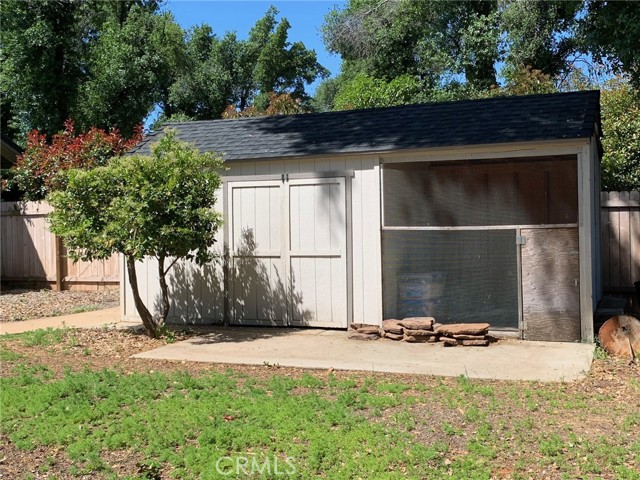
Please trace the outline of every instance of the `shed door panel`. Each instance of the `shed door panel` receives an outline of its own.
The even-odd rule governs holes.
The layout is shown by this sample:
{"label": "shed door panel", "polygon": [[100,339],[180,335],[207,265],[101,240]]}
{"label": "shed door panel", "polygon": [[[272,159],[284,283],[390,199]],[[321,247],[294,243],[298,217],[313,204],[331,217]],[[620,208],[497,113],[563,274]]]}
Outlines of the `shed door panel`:
{"label": "shed door panel", "polygon": [[555,341],[580,341],[580,322],[579,249],[577,228],[542,229],[524,229],[520,231],[526,239],[526,244],[522,246],[522,293],[524,338],[528,340]]}
{"label": "shed door panel", "polygon": [[228,216],[231,232],[231,310],[230,321],[234,324],[315,326],[345,329],[347,322],[346,204],[344,178],[319,178],[278,181],[234,182],[229,185],[230,204]]}
{"label": "shed door panel", "polygon": [[289,282],[292,293],[290,309],[292,326],[318,326],[340,328],[347,327],[346,248],[346,217],[345,186],[343,177],[322,179],[292,180],[288,183],[289,225],[289,245],[290,277]]}
{"label": "shed door panel", "polygon": [[244,182],[231,187],[231,198],[230,219],[232,232],[231,245],[232,267],[230,272],[232,287],[232,309],[231,322],[237,324],[282,324],[286,309],[285,290],[286,281],[284,271],[282,214],[283,206],[283,188],[280,182]]}

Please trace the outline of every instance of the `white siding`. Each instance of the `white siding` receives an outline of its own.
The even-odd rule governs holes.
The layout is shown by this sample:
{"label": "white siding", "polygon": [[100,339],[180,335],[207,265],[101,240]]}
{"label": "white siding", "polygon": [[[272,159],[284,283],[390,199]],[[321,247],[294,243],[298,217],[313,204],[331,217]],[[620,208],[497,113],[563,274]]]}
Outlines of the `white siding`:
{"label": "white siding", "polygon": [[[352,258],[348,260],[353,280],[351,306],[354,318],[346,320],[361,323],[379,323],[382,319],[382,293],[380,244],[379,162],[376,156],[350,156],[312,157],[301,159],[281,159],[252,162],[231,162],[224,176],[243,177],[258,179],[260,175],[303,173],[355,171],[354,177],[346,180],[351,182],[351,194],[350,205],[352,222],[350,232],[352,240]],[[219,323],[223,321],[223,275],[222,260],[205,267],[199,267],[191,262],[180,262],[175,265],[169,277],[171,304],[170,321],[174,323]],[[138,263],[137,270],[141,295],[147,306],[154,312],[161,296],[157,276],[157,264],[151,260]],[[124,292],[122,310],[123,318],[133,318],[137,316],[126,273],[121,276]],[[221,254],[224,237],[224,229],[220,229],[214,249]],[[215,209],[223,210],[222,191]]]}

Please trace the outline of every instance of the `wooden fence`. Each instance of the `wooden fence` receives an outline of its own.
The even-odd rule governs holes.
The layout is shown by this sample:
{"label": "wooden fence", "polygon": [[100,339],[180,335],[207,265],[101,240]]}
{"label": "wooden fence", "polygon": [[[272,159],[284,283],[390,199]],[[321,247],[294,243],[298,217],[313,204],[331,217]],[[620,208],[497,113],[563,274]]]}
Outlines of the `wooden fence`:
{"label": "wooden fence", "polygon": [[630,192],[601,192],[601,199],[602,281],[605,291],[624,292],[631,292],[634,288],[634,282],[640,281],[640,191]]}
{"label": "wooden fence", "polygon": [[0,247],[1,251],[0,270],[3,286],[7,284],[77,290],[97,290],[114,287],[119,284],[119,264],[117,254],[107,260],[90,262],[79,261],[75,263],[67,257],[65,248],[57,237],[49,231],[46,215],[53,209],[46,202],[3,202],[0,209]]}

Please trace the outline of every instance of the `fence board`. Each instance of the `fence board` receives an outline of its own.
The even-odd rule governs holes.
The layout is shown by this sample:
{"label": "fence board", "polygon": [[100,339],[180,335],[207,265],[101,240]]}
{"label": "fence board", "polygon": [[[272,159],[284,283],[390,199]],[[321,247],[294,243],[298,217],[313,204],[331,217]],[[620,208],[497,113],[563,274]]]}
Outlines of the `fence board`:
{"label": "fence board", "polygon": [[602,277],[605,290],[612,291],[626,291],[633,289],[635,281],[640,281],[640,192],[635,191],[631,192],[601,192],[601,229]]}
{"label": "fence board", "polygon": [[44,284],[55,287],[56,283],[56,269],[58,264],[62,270],[63,289],[73,289],[94,290],[119,285],[119,264],[117,254],[106,260],[90,262],[79,262],[75,265],[72,260],[66,257],[66,249],[62,249],[60,257],[56,256],[56,236],[49,231],[46,215],[52,211],[50,206],[44,202],[3,202],[0,207],[1,256],[0,263],[2,281],[15,283]]}

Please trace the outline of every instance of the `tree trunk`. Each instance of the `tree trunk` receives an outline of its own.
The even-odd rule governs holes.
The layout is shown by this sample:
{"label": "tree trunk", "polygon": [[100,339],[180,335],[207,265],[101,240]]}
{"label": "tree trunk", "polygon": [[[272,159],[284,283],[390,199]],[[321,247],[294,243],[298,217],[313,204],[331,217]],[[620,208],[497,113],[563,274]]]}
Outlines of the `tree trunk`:
{"label": "tree trunk", "polygon": [[168,288],[165,277],[166,273],[164,267],[165,260],[165,256],[161,255],[158,259],[158,270],[159,280],[162,296],[162,309],[160,317],[162,322],[159,321],[160,326],[164,326],[169,312],[170,306],[168,295]]}
{"label": "tree trunk", "polygon": [[153,338],[159,338],[159,331],[158,326],[147,308],[140,297],[137,281],[137,276],[135,268],[135,259],[132,255],[126,257],[127,270],[129,278],[129,282],[133,293],[134,303],[143,323],[148,335]]}

